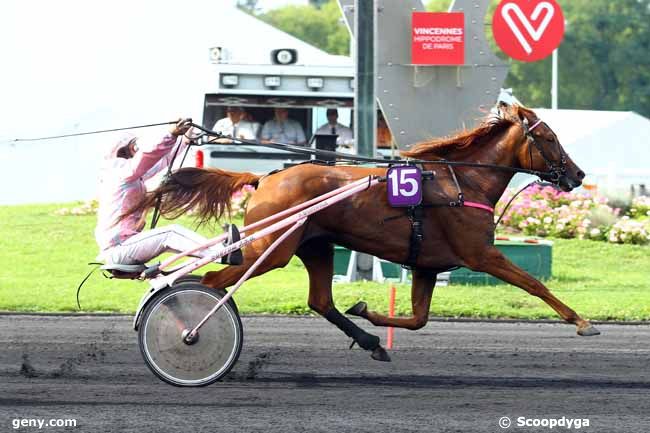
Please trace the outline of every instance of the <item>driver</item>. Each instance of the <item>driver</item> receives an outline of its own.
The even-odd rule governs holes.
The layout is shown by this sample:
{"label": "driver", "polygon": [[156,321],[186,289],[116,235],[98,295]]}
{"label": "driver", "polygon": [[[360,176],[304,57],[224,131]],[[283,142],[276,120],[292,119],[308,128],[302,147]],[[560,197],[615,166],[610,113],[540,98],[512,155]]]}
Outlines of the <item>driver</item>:
{"label": "driver", "polygon": [[[180,252],[195,248],[206,243],[207,239],[191,230],[178,225],[170,225],[144,231],[146,211],[137,212],[122,218],[133,205],[141,201],[146,193],[145,181],[168,167],[174,154],[179,154],[184,151],[189,142],[188,138],[184,136],[193,124],[190,118],[179,120],[158,142],[141,143],[136,136],[129,134],[117,142],[105,159],[100,172],[98,199],[99,203],[97,224],[95,230],[95,237],[100,250],[98,259],[112,264],[142,264],[167,251]],[[194,257],[204,257],[217,251],[212,249],[204,249],[194,254]]]}

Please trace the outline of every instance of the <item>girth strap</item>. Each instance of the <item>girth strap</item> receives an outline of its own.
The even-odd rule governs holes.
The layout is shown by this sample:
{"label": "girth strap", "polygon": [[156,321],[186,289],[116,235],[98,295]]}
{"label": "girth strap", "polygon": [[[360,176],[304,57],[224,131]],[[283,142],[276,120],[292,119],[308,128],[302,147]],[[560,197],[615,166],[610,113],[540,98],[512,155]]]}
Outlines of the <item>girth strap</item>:
{"label": "girth strap", "polygon": [[409,247],[409,254],[406,263],[407,266],[412,268],[416,267],[417,259],[421,250],[422,243],[424,239],[423,226],[424,209],[422,205],[407,207],[407,214],[408,218],[411,223],[411,233]]}

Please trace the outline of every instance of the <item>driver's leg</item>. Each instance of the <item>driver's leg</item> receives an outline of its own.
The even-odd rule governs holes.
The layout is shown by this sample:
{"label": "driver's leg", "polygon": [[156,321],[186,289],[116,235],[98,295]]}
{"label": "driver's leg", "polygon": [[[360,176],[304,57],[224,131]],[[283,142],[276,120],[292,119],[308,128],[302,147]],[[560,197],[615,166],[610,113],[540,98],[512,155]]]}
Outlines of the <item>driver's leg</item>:
{"label": "driver's leg", "polygon": [[[113,259],[114,263],[130,264],[139,263],[144,263],[165,252],[180,252],[189,250],[206,243],[209,240],[193,231],[178,225],[168,225],[139,233],[131,237],[115,248]],[[214,246],[209,249],[198,252],[192,255],[198,257],[203,257],[218,250],[218,246]]]}

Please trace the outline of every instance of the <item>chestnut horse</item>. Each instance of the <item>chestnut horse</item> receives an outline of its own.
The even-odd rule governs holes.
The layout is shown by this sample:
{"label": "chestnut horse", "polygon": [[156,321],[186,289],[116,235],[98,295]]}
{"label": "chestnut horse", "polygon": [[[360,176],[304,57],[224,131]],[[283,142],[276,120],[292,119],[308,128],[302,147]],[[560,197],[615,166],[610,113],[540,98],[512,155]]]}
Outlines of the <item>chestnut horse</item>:
{"label": "chestnut horse", "polygon": [[[336,309],[332,295],[334,243],[396,263],[406,264],[410,252],[411,224],[404,210],[390,207],[387,201],[386,183],[381,183],[313,215],[255,270],[253,277],[285,266],[295,254],[302,260],[309,275],[308,305],[338,327],[364,349],[371,351],[374,359],[389,361],[377,337],[364,331]],[[582,336],[599,335],[597,329],[552,294],[546,286],[509,261],[494,245],[494,214],[478,208],[441,206],[424,208],[423,225],[424,238],[412,274],[412,316],[391,318],[371,310],[361,301],[345,313],[363,317],[376,326],[389,326],[417,330],[427,323],[437,273],[459,266],[490,274],[543,300],[566,321],[577,326],[577,333]],[[179,170],[157,190],[152,192],[144,206],[151,205],[157,191],[163,192],[161,213],[174,216],[193,206],[204,220],[220,217],[229,202],[230,194],[245,183],[258,186],[247,206],[245,221],[247,225],[369,175],[386,176],[386,168],[302,164],[270,175],[258,176],[251,174],[189,168]],[[499,116],[488,119],[476,129],[448,138],[419,143],[402,155],[421,160],[445,160],[497,165],[548,172],[547,179],[567,192],[579,186],[585,175],[566,154],[553,131],[530,110],[522,107],[502,105]],[[453,169],[466,200],[494,207],[513,176],[511,171],[462,166]],[[245,246],[243,265],[206,273],[201,283],[216,289],[224,289],[234,284],[283,231],[281,231]],[[423,181],[423,203],[448,203],[456,199],[458,191],[449,167],[424,163],[425,170],[435,170],[434,179]]]}

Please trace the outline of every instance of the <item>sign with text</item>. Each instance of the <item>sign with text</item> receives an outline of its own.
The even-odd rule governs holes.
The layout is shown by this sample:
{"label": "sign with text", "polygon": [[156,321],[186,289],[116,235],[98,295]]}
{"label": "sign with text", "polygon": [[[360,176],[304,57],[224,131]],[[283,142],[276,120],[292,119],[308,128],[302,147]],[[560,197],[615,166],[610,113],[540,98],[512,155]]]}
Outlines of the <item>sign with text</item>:
{"label": "sign with text", "polygon": [[516,60],[530,62],[541,60],[551,55],[554,50],[558,48],[562,41],[565,29],[565,23],[561,6],[554,0],[503,0],[496,9],[493,19],[493,31],[495,40],[500,48],[509,56]]}
{"label": "sign with text", "polygon": [[418,65],[463,65],[465,61],[465,24],[463,12],[445,13],[413,12],[412,17],[412,63]]}
{"label": "sign with text", "polygon": [[406,165],[401,166],[394,166],[389,169],[387,173],[387,195],[389,204],[393,207],[403,207],[416,206],[420,204],[422,200],[422,172],[418,167]]}

